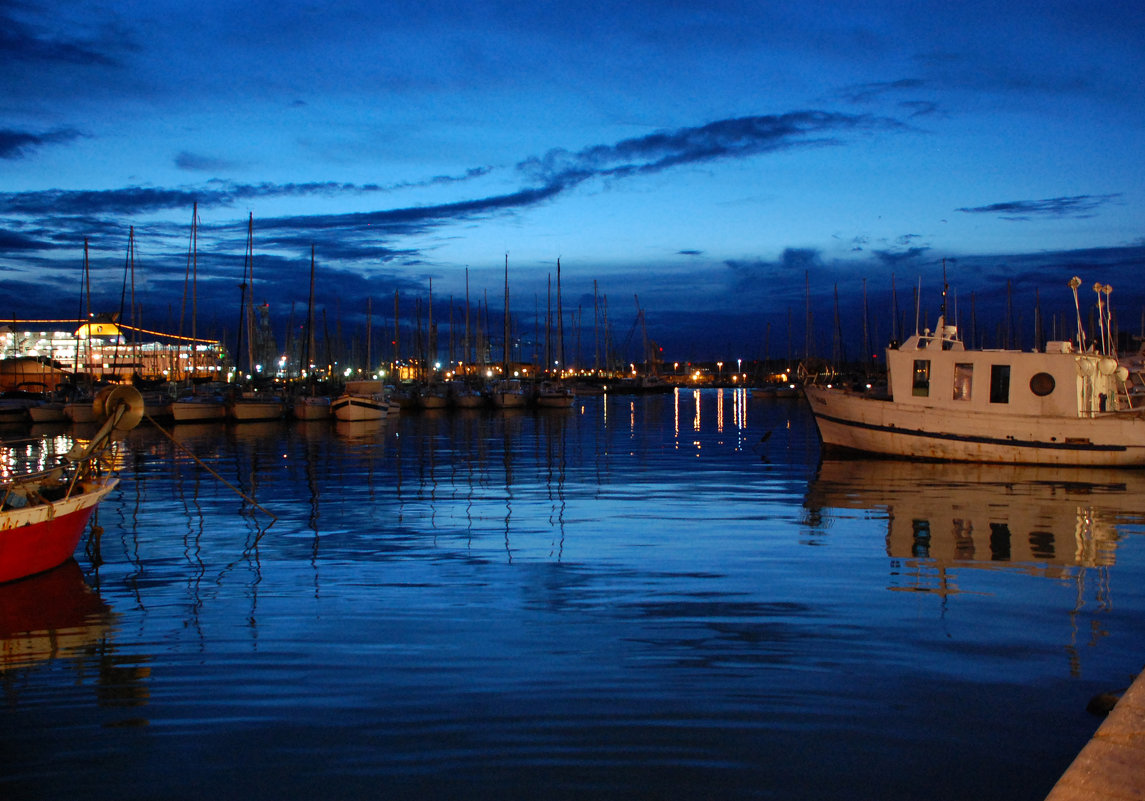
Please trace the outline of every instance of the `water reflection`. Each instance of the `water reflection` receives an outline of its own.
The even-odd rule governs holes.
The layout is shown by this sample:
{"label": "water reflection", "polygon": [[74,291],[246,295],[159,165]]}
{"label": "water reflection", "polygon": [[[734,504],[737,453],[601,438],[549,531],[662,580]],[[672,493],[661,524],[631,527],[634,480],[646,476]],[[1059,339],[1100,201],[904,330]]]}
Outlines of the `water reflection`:
{"label": "water reflection", "polygon": [[[967,593],[1005,593],[1004,584],[974,581],[967,571],[988,570],[1053,580],[1055,586],[1073,586],[1072,602],[1061,604],[1068,634],[1063,645],[1068,656],[1070,675],[1081,676],[1081,643],[1092,646],[1111,633],[1106,622],[1113,609],[1112,573],[1118,549],[1145,521],[1140,501],[1145,491],[1145,473],[1140,471],[1028,466],[922,463],[905,461],[853,459],[824,461],[806,496],[807,523],[814,529],[827,529],[832,521],[830,510],[855,510],[886,519],[885,552],[890,557],[888,590],[938,596],[944,616],[952,598]],[[1021,602],[1003,597],[1000,601],[1017,609]]]}
{"label": "water reflection", "polygon": [[1029,466],[923,463],[902,460],[824,460],[809,490],[804,504],[813,517],[824,507],[887,511],[887,555],[897,559],[919,559],[946,564],[967,562],[1024,564],[1026,569],[1060,577],[1062,566],[1103,567],[1113,565],[1117,545],[1123,538],[1117,526],[1143,520],[1139,504],[1145,490],[1145,474],[1135,471]]}
{"label": "water reflection", "polygon": [[[66,671],[72,688],[92,688],[94,700],[102,707],[133,709],[145,706],[149,697],[147,682],[151,672],[146,660],[119,653],[114,643],[116,617],[97,592],[88,585],[77,562],[70,560],[58,568],[20,581],[0,584],[0,684],[9,705],[13,705],[25,694],[36,698],[43,693],[42,681],[52,681],[54,672]],[[146,720],[129,716],[108,725],[134,725]]]}

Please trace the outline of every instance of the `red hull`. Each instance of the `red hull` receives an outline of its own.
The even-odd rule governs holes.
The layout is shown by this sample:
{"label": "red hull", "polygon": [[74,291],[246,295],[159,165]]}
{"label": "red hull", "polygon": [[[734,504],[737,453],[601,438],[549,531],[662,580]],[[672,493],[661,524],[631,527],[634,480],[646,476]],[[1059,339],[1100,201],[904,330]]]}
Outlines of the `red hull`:
{"label": "red hull", "polygon": [[117,483],[113,480],[84,494],[53,504],[54,513],[45,506],[0,512],[0,582],[6,582],[43,572],[63,564],[72,556],[98,503]]}

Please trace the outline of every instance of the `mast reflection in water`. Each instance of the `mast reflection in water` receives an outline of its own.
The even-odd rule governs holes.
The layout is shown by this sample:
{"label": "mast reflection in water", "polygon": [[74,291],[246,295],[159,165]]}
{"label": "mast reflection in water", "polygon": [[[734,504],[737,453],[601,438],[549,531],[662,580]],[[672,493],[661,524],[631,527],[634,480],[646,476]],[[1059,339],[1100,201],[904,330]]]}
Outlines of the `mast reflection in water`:
{"label": "mast reflection in water", "polygon": [[1141,665],[1145,628],[1145,559],[1142,555],[1141,472],[1078,472],[831,460],[821,463],[813,424],[799,400],[751,399],[745,391],[685,390],[672,395],[586,397],[567,410],[414,414],[364,428],[309,422],[176,428],[179,449],[154,428],[135,430],[119,493],[100,509],[101,539],[74,564],[71,589],[35,588],[36,598],[85,599],[72,616],[5,624],[6,653],[38,652],[2,665],[5,699],[0,793],[11,798],[601,798],[664,797],[1042,799],[1099,723],[1084,711],[1092,694],[1124,687]]}

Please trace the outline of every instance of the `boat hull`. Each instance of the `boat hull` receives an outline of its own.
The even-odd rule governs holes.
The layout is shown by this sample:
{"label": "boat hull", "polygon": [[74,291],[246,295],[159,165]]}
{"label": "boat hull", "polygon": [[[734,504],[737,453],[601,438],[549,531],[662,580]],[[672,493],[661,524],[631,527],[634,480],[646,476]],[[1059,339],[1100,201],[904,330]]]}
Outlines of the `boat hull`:
{"label": "boat hull", "polygon": [[62,564],[72,556],[97,505],[118,483],[118,479],[106,478],[82,493],[57,502],[0,511],[0,582],[12,581],[49,570]]}
{"label": "boat hull", "polygon": [[225,403],[221,400],[181,400],[170,403],[169,414],[175,423],[221,421],[226,419],[227,412]]}
{"label": "boat hull", "polygon": [[228,410],[228,416],[234,422],[267,421],[280,419],[284,416],[285,408],[281,401],[244,401],[236,401]]}
{"label": "boat hull", "polygon": [[803,389],[813,412],[824,448],[849,450],[904,458],[991,463],[1129,467],[1145,465],[1145,418],[1138,413],[1109,413],[1092,417],[1052,417],[999,413],[985,415],[977,411],[965,412],[899,403],[839,389],[808,385]]}
{"label": "boat hull", "polygon": [[383,398],[375,398],[347,395],[343,395],[334,400],[331,405],[333,415],[337,420],[345,422],[354,422],[373,421],[385,419],[389,412],[389,401]]}
{"label": "boat hull", "polygon": [[319,420],[329,420],[331,416],[331,402],[329,398],[321,396],[307,396],[295,399],[292,409],[293,416],[297,419],[310,421]]}

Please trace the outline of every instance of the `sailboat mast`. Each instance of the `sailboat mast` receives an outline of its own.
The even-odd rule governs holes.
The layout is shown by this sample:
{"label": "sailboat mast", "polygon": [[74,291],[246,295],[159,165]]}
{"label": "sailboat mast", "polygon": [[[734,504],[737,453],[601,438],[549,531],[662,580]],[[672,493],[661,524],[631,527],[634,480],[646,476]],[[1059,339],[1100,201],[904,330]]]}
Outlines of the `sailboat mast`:
{"label": "sailboat mast", "polygon": [[[557,318],[558,322],[557,333],[557,347],[558,369],[563,372],[566,366],[564,349],[563,326],[563,312],[561,290],[561,272],[560,257],[557,260]],[[558,377],[561,373],[562,372],[558,372]]]}
{"label": "sailboat mast", "polygon": [[253,293],[253,212],[250,212],[248,222],[247,252],[246,256],[247,270],[247,277],[250,287],[247,297],[247,327],[248,369],[254,373],[256,349],[254,338],[255,330]]}
{"label": "sailboat mast", "polygon": [[304,370],[309,376],[312,366],[312,362],[315,356],[314,306],[315,272],[315,247],[312,242],[311,252],[310,275],[307,328],[305,346]]}
{"label": "sailboat mast", "polygon": [[503,357],[503,373],[507,378],[510,358],[510,323],[509,300],[508,263],[508,254],[506,251],[505,258],[504,281],[504,334]]}

